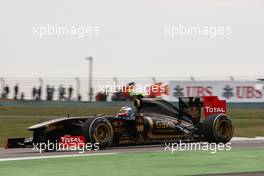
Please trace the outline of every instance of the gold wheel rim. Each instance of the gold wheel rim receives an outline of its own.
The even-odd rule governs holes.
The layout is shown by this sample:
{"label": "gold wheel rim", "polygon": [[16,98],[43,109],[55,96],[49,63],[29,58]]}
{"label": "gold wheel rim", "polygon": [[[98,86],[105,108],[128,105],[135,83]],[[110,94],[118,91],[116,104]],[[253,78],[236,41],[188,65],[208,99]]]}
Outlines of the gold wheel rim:
{"label": "gold wheel rim", "polygon": [[229,121],[225,120],[219,120],[216,124],[216,130],[219,135],[227,139],[231,137],[230,136],[232,135],[233,128],[232,125]]}
{"label": "gold wheel rim", "polygon": [[99,143],[103,143],[108,141],[111,136],[111,130],[107,124],[101,123],[101,125],[100,123],[96,129],[95,128],[94,135],[95,141],[97,141]]}

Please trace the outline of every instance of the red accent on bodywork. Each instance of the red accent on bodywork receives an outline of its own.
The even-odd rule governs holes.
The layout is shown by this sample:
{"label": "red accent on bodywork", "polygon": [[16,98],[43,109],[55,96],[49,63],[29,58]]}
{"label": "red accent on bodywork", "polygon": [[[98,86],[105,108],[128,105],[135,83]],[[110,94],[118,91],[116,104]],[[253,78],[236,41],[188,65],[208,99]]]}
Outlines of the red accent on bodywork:
{"label": "red accent on bodywork", "polygon": [[208,96],[204,97],[204,113],[205,117],[207,117],[212,114],[220,114],[224,113],[225,115],[226,111],[226,101],[224,100],[219,100],[217,96]]}
{"label": "red accent on bodywork", "polygon": [[122,113],[118,113],[116,116],[120,117],[124,117],[128,116],[128,113],[124,113],[126,112]]}
{"label": "red accent on bodywork", "polygon": [[60,137],[60,144],[64,145],[64,147],[69,147],[73,146],[84,147],[86,145],[86,141],[84,136],[62,136],[64,137]]}

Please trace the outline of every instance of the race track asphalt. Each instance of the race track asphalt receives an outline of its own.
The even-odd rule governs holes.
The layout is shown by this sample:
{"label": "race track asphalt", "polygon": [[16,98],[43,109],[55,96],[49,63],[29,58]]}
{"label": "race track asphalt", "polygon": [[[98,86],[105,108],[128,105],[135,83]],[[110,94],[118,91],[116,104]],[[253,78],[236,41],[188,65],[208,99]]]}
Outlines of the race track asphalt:
{"label": "race track asphalt", "polygon": [[[0,149],[0,160],[2,159],[15,158],[36,157],[50,156],[65,155],[75,155],[79,153],[76,151],[62,151],[44,152],[40,153],[39,151],[34,150],[31,148],[18,148],[14,149]],[[163,145],[143,145],[139,146],[132,146],[114,147],[96,151],[85,151],[81,154],[90,154],[109,153],[125,153],[146,152],[158,152],[165,151],[165,146]],[[231,145],[232,149],[237,148],[254,148],[263,147],[264,149],[264,139],[260,139],[262,140],[233,140],[231,141]]]}
{"label": "race track asphalt", "polygon": [[[40,153],[39,151],[35,151],[34,152],[32,148],[28,148],[6,149],[0,149],[0,161],[11,160],[23,160],[28,158],[28,159],[36,157],[36,158],[41,157],[45,158],[46,157],[55,157],[77,155],[83,155],[83,154],[87,155],[92,154],[92,155],[101,154],[108,155],[106,154],[117,153],[135,153],[156,152],[160,152],[165,151],[165,146],[163,145],[142,145],[140,146],[132,146],[116,147],[108,148],[103,150],[93,151],[84,151],[86,152],[80,154],[76,151],[62,151],[46,152]],[[244,149],[242,148],[249,149],[264,148],[264,139],[252,140],[253,139],[248,140],[242,139],[244,140],[237,139],[235,139],[231,141],[231,145],[232,149]],[[252,176],[260,176],[264,175],[264,172],[247,172],[245,173],[232,173],[218,174],[206,175],[209,176],[247,176],[245,175]]]}

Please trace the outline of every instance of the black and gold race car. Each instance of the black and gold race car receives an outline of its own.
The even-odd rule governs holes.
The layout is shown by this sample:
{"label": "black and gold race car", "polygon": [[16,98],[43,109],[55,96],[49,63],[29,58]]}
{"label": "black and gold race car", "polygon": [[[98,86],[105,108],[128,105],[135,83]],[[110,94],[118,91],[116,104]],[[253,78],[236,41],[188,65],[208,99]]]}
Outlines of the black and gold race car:
{"label": "black and gold race car", "polygon": [[226,115],[226,102],[217,98],[218,97],[211,96],[209,97],[187,97],[179,98],[178,107],[162,99],[152,98],[136,98],[134,101],[135,110],[120,113],[116,115],[101,115],[90,117],[69,117],[51,120],[34,125],[27,129],[33,132],[33,137],[29,139],[23,138],[12,138],[8,139],[7,148],[18,147],[23,147],[39,143],[54,143],[65,142],[78,143],[82,142],[94,144],[98,144],[99,147],[103,148],[111,146],[153,144],[168,142],[190,142],[206,141],[212,143],[227,143],[232,138],[234,129],[231,119]]}

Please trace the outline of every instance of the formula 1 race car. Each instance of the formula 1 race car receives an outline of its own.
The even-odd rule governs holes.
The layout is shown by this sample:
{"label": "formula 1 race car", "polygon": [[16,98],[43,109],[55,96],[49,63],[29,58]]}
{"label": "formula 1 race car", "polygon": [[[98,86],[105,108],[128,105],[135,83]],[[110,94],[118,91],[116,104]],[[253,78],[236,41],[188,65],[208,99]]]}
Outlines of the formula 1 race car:
{"label": "formula 1 race car", "polygon": [[[38,143],[56,143],[60,142],[65,143],[69,142],[98,144],[100,148],[112,146],[130,145],[153,144],[168,142],[195,142],[204,141],[212,143],[227,143],[232,138],[234,129],[231,119],[226,114],[226,102],[213,96],[207,97],[185,97],[179,98],[179,102],[177,107],[163,99],[151,98],[136,98],[134,101],[135,110],[131,111],[123,112],[116,115],[101,115],[90,117],[72,117],[56,119],[40,123],[29,127],[28,130],[33,131],[33,137],[28,139],[26,138],[9,138],[7,144],[6,148],[23,147]],[[201,115],[204,110],[204,116]]]}

